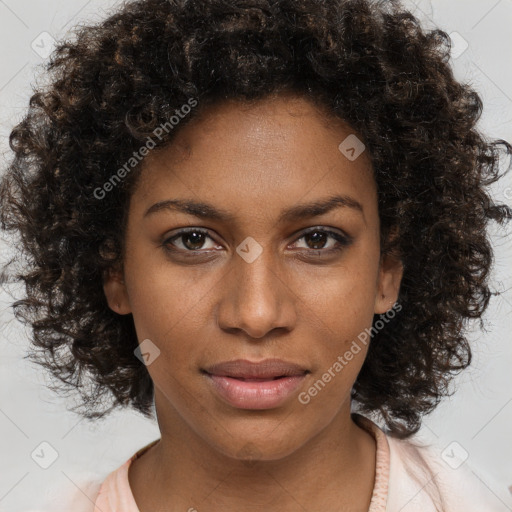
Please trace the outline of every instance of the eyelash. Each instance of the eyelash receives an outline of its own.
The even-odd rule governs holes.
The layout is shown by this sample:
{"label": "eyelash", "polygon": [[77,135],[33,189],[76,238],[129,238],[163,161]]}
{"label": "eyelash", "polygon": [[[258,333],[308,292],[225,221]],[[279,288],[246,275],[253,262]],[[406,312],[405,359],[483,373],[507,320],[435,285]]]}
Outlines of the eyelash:
{"label": "eyelash", "polygon": [[[339,233],[323,228],[313,227],[302,233],[302,234],[296,241],[300,240],[309,234],[316,233],[321,233],[326,234],[335,239],[339,245],[330,249],[301,249],[307,251],[313,251],[317,253],[321,253],[320,257],[324,256],[324,257],[340,251],[347,247],[352,242],[352,238],[347,235],[343,235]],[[162,244],[165,251],[173,254],[180,253],[186,257],[196,257],[198,253],[207,252],[200,250],[187,250],[172,248],[172,241],[180,238],[187,234],[194,232],[206,235],[208,238],[213,239],[208,233],[208,231],[200,228],[188,228],[180,231],[171,237],[165,240]]]}

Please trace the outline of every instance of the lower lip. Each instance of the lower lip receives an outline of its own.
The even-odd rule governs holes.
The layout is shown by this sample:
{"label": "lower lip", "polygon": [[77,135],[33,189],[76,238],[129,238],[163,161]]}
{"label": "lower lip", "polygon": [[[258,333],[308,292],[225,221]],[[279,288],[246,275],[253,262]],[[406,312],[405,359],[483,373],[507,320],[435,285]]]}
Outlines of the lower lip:
{"label": "lower lip", "polygon": [[295,376],[285,377],[273,380],[247,381],[229,377],[206,374],[213,387],[224,400],[234,407],[244,409],[253,409],[257,410],[270,409],[278,407],[292,395],[303,382],[305,378],[306,374]]}

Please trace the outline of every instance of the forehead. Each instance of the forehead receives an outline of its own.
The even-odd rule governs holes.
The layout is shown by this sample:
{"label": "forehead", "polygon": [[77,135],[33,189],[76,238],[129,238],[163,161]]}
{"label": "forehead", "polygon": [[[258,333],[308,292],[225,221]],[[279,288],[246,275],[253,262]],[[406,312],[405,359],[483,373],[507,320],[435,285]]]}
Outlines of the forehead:
{"label": "forehead", "polygon": [[[140,180],[134,193],[135,200],[145,203],[167,199],[171,196],[206,199],[217,204],[229,205],[236,210],[252,211],[256,216],[263,210],[279,210],[281,206],[338,193],[355,196],[359,202],[376,203],[376,191],[370,159],[361,140],[348,124],[325,113],[304,98],[292,96],[280,96],[249,104],[239,101],[227,101],[204,108],[197,117],[181,128],[170,145],[149,154],[143,163]],[[359,155],[346,152],[347,146],[354,146]]]}

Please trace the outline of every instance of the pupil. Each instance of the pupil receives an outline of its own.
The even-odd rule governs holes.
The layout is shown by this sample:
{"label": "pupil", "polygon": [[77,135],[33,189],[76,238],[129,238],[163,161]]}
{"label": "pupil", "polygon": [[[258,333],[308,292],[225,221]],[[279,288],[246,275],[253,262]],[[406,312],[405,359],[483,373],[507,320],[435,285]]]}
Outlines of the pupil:
{"label": "pupil", "polygon": [[[191,238],[195,238],[195,241],[192,242],[192,247],[190,247],[190,244],[185,243],[185,245],[189,248],[194,249],[201,248],[199,247],[203,245],[202,237],[205,235],[202,233],[194,232],[190,232],[185,235],[184,239],[186,240],[190,240]],[[194,245],[194,244],[194,243],[198,245]]]}
{"label": "pupil", "polygon": [[[323,246],[325,242],[326,233],[318,232],[312,232],[307,235],[307,237],[309,237],[313,239],[313,245],[315,245],[314,249],[318,249],[317,245],[319,244]],[[319,235],[320,239],[319,241],[318,237]]]}

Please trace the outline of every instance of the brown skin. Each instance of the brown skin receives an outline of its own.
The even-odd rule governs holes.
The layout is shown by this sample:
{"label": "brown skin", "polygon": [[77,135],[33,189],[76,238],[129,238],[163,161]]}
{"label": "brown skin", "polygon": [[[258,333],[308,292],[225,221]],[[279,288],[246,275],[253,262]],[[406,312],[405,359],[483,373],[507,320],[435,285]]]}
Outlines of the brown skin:
{"label": "brown skin", "polygon": [[[365,328],[371,328],[374,313],[386,313],[396,301],[403,269],[399,260],[390,256],[381,259],[376,186],[366,152],[351,163],[337,148],[352,131],[347,125],[329,119],[304,98],[281,95],[249,107],[233,100],[208,108],[203,115],[183,127],[170,147],[149,154],[130,202],[126,236],[126,249],[123,273],[112,273],[103,286],[111,309],[121,314],[132,313],[139,341],[149,338],[162,352],[147,368],[155,386],[155,398],[161,441],[130,466],[129,483],[141,512],[189,510],[193,506],[200,512],[280,510],[367,511],[375,478],[375,441],[350,418],[350,391],[366,356],[365,346],[307,406],[297,398],[324,374]],[[238,358],[258,361],[267,358],[279,358],[302,365],[311,371],[300,390],[278,408],[260,411],[236,409],[217,397],[200,369],[218,362]],[[348,195],[362,203],[364,215],[351,207],[338,207],[320,216],[278,224],[277,217],[287,208],[336,194]],[[207,202],[234,215],[233,221],[208,220],[165,209],[144,217],[146,210],[158,201],[179,198]],[[161,244],[186,226],[207,229],[209,234],[201,240],[184,236],[173,241],[177,251],[210,253],[187,258],[169,255]],[[331,237],[316,239],[301,233],[313,225],[352,236],[352,243],[327,257],[320,255],[339,243]],[[235,250],[248,235],[263,247],[262,255],[249,264]]]}

